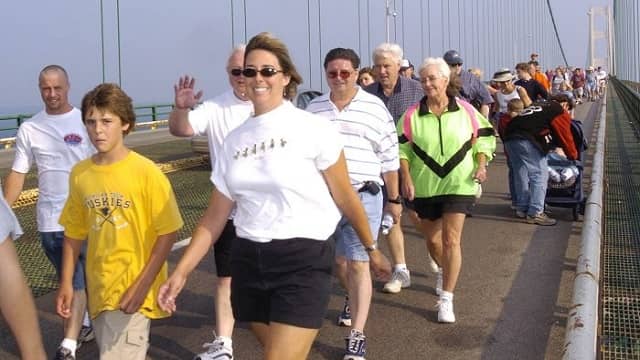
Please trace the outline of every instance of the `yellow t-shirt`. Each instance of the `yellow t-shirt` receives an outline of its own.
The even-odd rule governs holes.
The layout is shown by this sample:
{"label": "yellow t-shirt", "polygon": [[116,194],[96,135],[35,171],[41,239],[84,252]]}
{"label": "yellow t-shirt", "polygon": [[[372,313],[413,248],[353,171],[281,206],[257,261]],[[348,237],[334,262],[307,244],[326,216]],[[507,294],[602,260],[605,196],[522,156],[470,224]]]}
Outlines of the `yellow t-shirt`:
{"label": "yellow t-shirt", "polygon": [[[93,319],[103,311],[118,309],[121,298],[143,269],[152,251],[158,236],[174,232],[182,227],[183,222],[169,181],[153,162],[132,151],[124,160],[108,165],[96,165],[90,158],[76,164],[71,172],[69,182],[69,195],[59,221],[64,227],[66,236],[77,240],[87,239],[86,279],[90,314]],[[165,263],[152,285],[140,310],[147,317],[153,319],[169,316],[156,303],[159,286],[167,279],[167,264]]]}

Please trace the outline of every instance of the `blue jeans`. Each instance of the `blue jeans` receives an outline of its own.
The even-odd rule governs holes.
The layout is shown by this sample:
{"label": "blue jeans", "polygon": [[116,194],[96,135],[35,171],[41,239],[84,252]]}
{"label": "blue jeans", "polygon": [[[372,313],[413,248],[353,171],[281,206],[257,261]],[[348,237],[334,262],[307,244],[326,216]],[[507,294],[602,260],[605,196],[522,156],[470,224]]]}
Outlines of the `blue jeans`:
{"label": "blue jeans", "polygon": [[[58,232],[40,232],[41,243],[45,254],[54,267],[58,276],[59,280],[61,276],[63,251],[63,246],[64,232],[60,231]],[[83,244],[79,257],[74,270],[72,285],[74,290],[82,290],[86,288],[85,279],[85,270],[86,248],[86,244]]]}
{"label": "blue jeans", "polygon": [[516,206],[516,210],[527,213],[527,215],[532,216],[543,212],[548,180],[548,175],[547,158],[533,143],[528,140],[520,139],[506,141],[505,146],[509,156],[509,161],[513,176],[513,185],[515,193]]}
{"label": "blue jeans", "polygon": [[[343,216],[338,225],[334,234],[336,241],[336,256],[341,256],[353,261],[369,261],[369,257],[357,234],[349,222],[347,218]],[[383,199],[382,191],[374,195],[367,192],[362,192],[358,193],[360,199],[366,213],[371,232],[374,240],[377,238],[381,223],[383,206],[382,197]]]}

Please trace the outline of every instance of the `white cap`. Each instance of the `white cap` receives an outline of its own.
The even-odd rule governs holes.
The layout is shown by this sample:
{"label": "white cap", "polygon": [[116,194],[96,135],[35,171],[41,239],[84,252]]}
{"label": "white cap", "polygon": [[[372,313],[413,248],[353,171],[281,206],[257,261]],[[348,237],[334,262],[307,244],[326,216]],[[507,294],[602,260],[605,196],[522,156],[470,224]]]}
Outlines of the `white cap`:
{"label": "white cap", "polygon": [[408,68],[410,67],[410,63],[408,59],[403,59],[401,62],[401,68]]}

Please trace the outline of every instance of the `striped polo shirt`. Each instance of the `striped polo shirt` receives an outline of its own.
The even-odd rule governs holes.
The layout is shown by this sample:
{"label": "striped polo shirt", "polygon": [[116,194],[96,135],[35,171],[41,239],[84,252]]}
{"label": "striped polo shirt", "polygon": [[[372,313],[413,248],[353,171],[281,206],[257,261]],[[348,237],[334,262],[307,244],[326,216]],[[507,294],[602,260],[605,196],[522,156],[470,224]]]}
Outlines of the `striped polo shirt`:
{"label": "striped polo shirt", "polygon": [[332,121],[337,125],[342,136],[345,157],[352,186],[357,189],[362,186],[365,181],[373,181],[383,186],[381,174],[399,169],[399,158],[398,139],[393,119],[385,106],[379,98],[358,87],[356,94],[349,104],[341,112],[332,102],[328,93],[314,99],[305,110],[324,117]]}

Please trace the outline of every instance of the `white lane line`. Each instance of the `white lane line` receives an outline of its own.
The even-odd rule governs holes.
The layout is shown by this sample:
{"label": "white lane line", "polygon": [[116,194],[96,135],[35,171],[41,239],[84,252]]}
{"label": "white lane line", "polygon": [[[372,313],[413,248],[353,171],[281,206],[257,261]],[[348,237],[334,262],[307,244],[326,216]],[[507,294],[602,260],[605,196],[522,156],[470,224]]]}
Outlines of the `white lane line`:
{"label": "white lane line", "polygon": [[174,251],[182,248],[188,246],[192,238],[190,237],[176,242],[172,247],[171,251]]}

